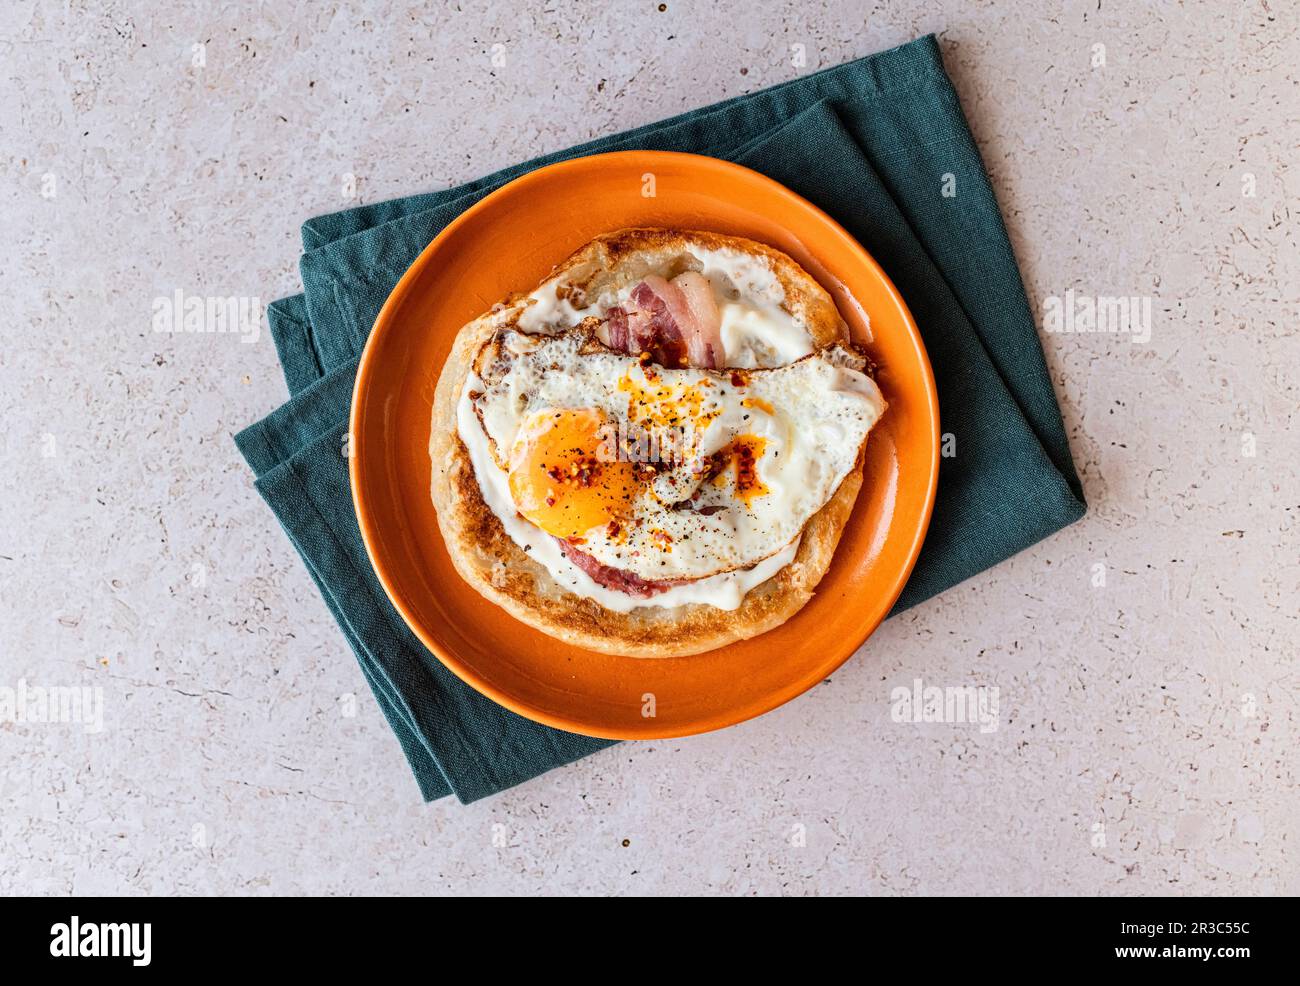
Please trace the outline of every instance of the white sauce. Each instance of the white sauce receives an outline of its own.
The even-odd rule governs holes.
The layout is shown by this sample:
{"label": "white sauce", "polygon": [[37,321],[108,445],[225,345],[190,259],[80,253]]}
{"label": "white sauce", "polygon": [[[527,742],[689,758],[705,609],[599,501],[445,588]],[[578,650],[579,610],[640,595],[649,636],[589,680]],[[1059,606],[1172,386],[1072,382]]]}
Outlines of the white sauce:
{"label": "white sauce", "polygon": [[561,298],[556,294],[561,282],[547,284],[528,295],[528,305],[520,314],[517,324],[521,331],[533,334],[551,334],[574,326],[589,316],[602,315],[611,308],[623,303],[630,292],[631,286],[616,294],[610,293],[603,294],[591,305],[582,309],[575,308],[568,297]]}
{"label": "white sauce", "polygon": [[740,303],[726,302],[719,305],[721,320],[720,332],[724,350],[726,366],[743,368],[778,367],[792,363],[812,352],[810,333],[782,310],[778,309],[779,315]]}
{"label": "white sauce", "polygon": [[497,517],[512,540],[546,568],[560,585],[613,611],[624,613],[645,606],[669,608],[690,603],[706,604],[722,610],[736,610],[750,590],[771,578],[794,560],[801,538],[797,537],[785,548],[749,569],[718,574],[676,586],[648,598],[639,598],[600,586],[585,572],[568,560],[552,537],[519,516],[510,492],[507,475],[492,458],[487,437],[474,411],[469,392],[485,388],[480,378],[472,372],[468,376],[457,406],[458,432],[467,449],[484,501]]}
{"label": "white sauce", "polygon": [[702,264],[704,274],[713,286],[721,317],[721,334],[725,355],[725,366],[747,368],[784,366],[813,352],[811,337],[804,323],[782,307],[785,297],[784,289],[767,259],[732,249],[711,250],[692,246],[689,253]]}

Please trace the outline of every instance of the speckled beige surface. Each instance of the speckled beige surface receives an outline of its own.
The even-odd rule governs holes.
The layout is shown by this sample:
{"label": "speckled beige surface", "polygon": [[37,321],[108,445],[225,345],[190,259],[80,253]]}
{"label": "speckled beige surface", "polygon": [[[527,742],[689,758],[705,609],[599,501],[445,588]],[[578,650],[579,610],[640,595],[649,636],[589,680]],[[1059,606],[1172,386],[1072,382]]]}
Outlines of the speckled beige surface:
{"label": "speckled beige surface", "polygon": [[[238,6],[19,4],[0,29],[1,401],[5,485],[0,518],[0,684],[102,688],[103,730],[76,723],[0,722],[0,891],[7,893],[930,893],[1227,894],[1300,892],[1300,797],[1297,793],[1298,408],[1300,19],[1291,3],[1040,5],[791,3],[744,15],[713,4],[464,5],[444,15],[389,5],[253,14]],[[757,88],[908,40],[935,30],[999,193],[1034,305],[1066,291],[1153,298],[1150,342],[1097,334],[1044,336],[1092,511],[1079,525],[888,624],[827,684],[760,721],[690,740],[620,746],[481,803],[424,805],[361,675],[301,564],[256,493],[229,436],[284,397],[270,338],[153,334],[151,299],[176,291],[273,299],[296,290],[297,224],[343,205],[345,175],[356,175],[361,202],[450,185],[539,153]],[[1000,728],[894,722],[890,692],[919,678],[929,685],[998,688]],[[791,45],[805,45],[807,67],[791,65]]]}

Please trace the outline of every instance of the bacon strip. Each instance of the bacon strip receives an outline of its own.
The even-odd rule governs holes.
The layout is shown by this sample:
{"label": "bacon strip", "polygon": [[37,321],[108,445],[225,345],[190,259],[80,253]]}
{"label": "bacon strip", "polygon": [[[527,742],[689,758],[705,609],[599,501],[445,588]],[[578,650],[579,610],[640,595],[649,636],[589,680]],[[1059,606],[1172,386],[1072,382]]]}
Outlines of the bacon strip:
{"label": "bacon strip", "polygon": [[653,360],[662,365],[675,368],[685,365],[686,348],[678,320],[688,317],[689,313],[681,294],[662,278],[655,275],[650,275],[632,289],[630,300],[636,307],[629,315],[629,353],[649,352]]}
{"label": "bacon strip", "polygon": [[614,351],[628,352],[630,338],[629,335],[627,313],[622,307],[614,307],[608,311],[605,325],[608,333],[608,344]]}
{"label": "bacon strip", "polygon": [[647,598],[693,580],[687,579],[645,580],[633,573],[607,566],[582,551],[565,539],[555,537],[562,551],[569,560],[584,571],[598,584],[608,589],[622,592],[637,598]]}
{"label": "bacon strip", "polygon": [[721,319],[711,285],[708,279],[698,272],[686,271],[674,279],[671,285],[677,288],[690,314],[686,323],[680,323],[687,342],[688,359],[691,365],[706,368],[720,368],[725,360],[720,330]]}
{"label": "bacon strip", "polygon": [[647,352],[655,363],[672,368],[687,366],[715,369],[722,365],[724,356],[720,333],[720,318],[709,280],[699,273],[688,270],[670,282],[658,275],[650,274],[632,289],[629,300],[630,310],[617,306],[608,312],[606,324],[610,347],[634,355]]}

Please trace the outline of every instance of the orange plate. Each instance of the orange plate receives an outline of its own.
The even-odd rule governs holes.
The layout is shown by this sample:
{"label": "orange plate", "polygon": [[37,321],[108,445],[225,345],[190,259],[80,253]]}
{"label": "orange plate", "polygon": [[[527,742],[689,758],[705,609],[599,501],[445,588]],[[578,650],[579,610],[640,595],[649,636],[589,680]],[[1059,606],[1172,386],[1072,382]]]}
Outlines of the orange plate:
{"label": "orange plate", "polygon": [[[938,403],[931,368],[914,322],[894,286],[862,247],[826,214],[777,183],[753,171],[712,158],[679,153],[628,151],[570,160],[533,171],[486,197],[455,220],[427,247],[396,286],[379,315],[360,362],[351,414],[351,482],[360,528],[376,573],[396,608],[422,642],[457,676],[505,707],[551,726],[599,737],[642,739],[689,735],[723,727],[772,710],[827,677],[861,645],[895,603],[918,556],[932,509],[938,468]],[[597,235],[632,225],[705,230],[751,238],[787,252],[832,293],[853,334],[879,365],[877,380],[890,406],[867,443],[864,485],[829,572],[807,606],[781,627],[747,641],[683,659],[640,659],[603,655],[565,645],[516,621],[461,580],[449,560],[430,499],[429,433],[432,395],[451,343],[461,327],[513,291],[530,291],[558,263]],[[655,716],[642,716],[646,695],[654,695]]]}

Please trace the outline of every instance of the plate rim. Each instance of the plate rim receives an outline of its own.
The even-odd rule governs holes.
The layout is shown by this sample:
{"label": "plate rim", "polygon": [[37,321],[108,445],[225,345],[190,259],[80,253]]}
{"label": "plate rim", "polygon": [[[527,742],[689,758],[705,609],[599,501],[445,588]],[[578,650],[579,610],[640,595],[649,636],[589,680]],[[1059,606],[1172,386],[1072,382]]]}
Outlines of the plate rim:
{"label": "plate rim", "polygon": [[[363,396],[370,386],[380,340],[439,245],[494,205],[496,200],[575,167],[590,167],[593,161],[616,159],[689,159],[694,164],[755,179],[819,217],[881,280],[903,319],[922,370],[927,418],[931,421],[929,469],[921,518],[907,551],[908,556],[885,596],[888,602],[880,617],[818,676],[819,680],[839,669],[879,629],[908,582],[918,560],[931,523],[938,485],[940,446],[940,411],[934,374],[921,333],[901,292],[869,251],[832,216],[785,185],[757,171],[724,159],[689,152],[632,149],[577,156],[538,167],[509,181],[476,201],[443,228],[423,249],[398,280],[379,311],[359,358],[348,415],[349,455],[349,485],[358,526],[369,562],[390,603],[422,645],[463,682],[511,712],[560,730],[602,739],[621,740],[669,739],[710,732],[753,719],[779,708],[812,688],[817,680],[772,692],[764,701],[731,714],[724,712],[677,727],[650,729],[595,726],[543,709],[503,691],[437,643],[403,602],[396,580],[374,547],[378,540],[375,515],[362,491],[363,432],[360,426]],[[505,619],[516,619],[506,611],[500,610]]]}

